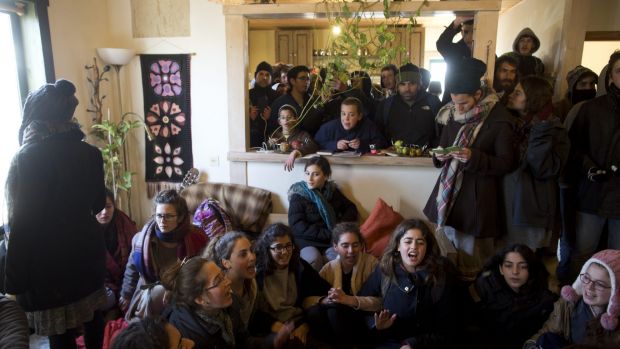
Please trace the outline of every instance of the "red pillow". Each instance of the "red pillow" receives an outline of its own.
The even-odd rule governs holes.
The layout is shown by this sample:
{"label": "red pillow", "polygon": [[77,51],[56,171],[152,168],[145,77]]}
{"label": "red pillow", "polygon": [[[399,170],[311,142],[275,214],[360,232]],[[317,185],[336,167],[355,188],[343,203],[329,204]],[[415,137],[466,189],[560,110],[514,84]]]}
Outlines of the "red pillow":
{"label": "red pillow", "polygon": [[402,222],[405,219],[399,213],[395,211],[380,198],[376,202],[375,206],[366,221],[361,225],[360,230],[366,241],[366,251],[379,259],[381,257],[392,233],[398,224]]}

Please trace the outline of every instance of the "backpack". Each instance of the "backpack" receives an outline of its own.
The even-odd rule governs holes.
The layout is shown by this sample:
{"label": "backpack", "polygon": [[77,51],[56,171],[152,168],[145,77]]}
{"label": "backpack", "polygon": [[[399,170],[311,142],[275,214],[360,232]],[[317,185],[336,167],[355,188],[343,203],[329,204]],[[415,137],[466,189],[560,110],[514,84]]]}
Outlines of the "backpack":
{"label": "backpack", "polygon": [[218,201],[209,197],[201,203],[197,208],[194,214],[193,220],[193,224],[200,228],[205,232],[209,239],[219,235],[222,235],[227,232],[233,230],[233,226],[230,217],[223,209]]}

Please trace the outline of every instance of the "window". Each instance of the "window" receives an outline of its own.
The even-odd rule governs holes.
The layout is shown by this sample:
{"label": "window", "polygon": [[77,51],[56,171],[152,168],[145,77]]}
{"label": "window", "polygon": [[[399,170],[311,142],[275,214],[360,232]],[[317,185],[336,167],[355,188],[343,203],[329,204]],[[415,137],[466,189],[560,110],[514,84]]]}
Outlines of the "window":
{"label": "window", "polygon": [[442,89],[442,94],[438,97],[441,99],[443,95],[443,91],[445,90],[445,78],[447,66],[446,62],[442,59],[431,59],[429,63],[430,63],[430,69],[432,81],[440,81]]}

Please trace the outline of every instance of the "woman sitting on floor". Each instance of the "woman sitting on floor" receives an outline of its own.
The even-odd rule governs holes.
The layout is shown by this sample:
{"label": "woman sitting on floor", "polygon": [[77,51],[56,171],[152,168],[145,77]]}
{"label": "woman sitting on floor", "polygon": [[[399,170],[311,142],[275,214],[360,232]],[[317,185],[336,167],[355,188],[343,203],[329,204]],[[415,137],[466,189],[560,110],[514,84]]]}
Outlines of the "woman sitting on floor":
{"label": "woman sitting on floor", "polygon": [[456,300],[455,296],[456,280],[456,270],[449,261],[440,255],[438,245],[432,232],[425,222],[417,219],[408,219],[398,225],[390,239],[379,264],[361,290],[360,296],[383,297],[383,311],[374,314],[374,324],[375,347],[386,348],[452,348],[452,339],[456,330],[455,317]]}
{"label": "woman sitting on floor", "polygon": [[164,272],[178,261],[188,257],[199,255],[207,244],[207,237],[204,232],[190,223],[191,219],[185,199],[180,196],[176,190],[163,190],[155,197],[154,202],[156,206],[154,217],[146,223],[141,232],[135,235],[132,242],[132,250],[126,267],[119,305],[126,314],[127,319],[137,316],[142,318],[146,316],[159,314],[163,308],[164,289],[159,282]]}
{"label": "woman sitting on floor", "polygon": [[342,194],[333,181],[329,181],[331,174],[331,168],[328,161],[322,157],[316,157],[309,160],[305,166],[305,180],[293,184],[288,191],[289,205],[288,218],[289,224],[301,249],[300,254],[303,259],[309,263],[318,271],[325,263],[324,254],[329,261],[335,259],[337,255],[331,248],[331,230],[335,224],[343,221],[354,222],[358,221],[358,212],[356,206]]}
{"label": "woman sitting on floor", "polygon": [[[553,304],[558,297],[548,289],[548,273],[544,265],[529,247],[521,244],[516,244],[506,248],[488,261],[475,283],[470,286],[470,294],[475,306],[473,313],[478,315],[480,327],[472,333],[472,338],[477,342],[471,347],[482,348],[521,348],[523,342],[532,336],[544,323],[553,309]],[[465,312],[466,319],[471,322],[471,312]]]}
{"label": "woman sitting on floor", "polygon": [[333,286],[327,294],[327,303],[319,308],[323,319],[324,328],[320,331],[325,338],[330,339],[337,348],[365,347],[369,342],[366,336],[367,329],[363,320],[367,312],[380,311],[382,304],[382,299],[375,297],[357,297],[363,285],[370,276],[378,263],[377,259],[373,256],[364,252],[364,239],[356,223],[345,222],[335,225],[332,234],[332,241],[334,249],[338,254],[338,258],[329,262],[320,270],[320,275]]}
{"label": "woman sitting on floor", "polygon": [[293,323],[295,329],[292,334],[296,343],[306,345],[310,328],[304,316],[304,310],[317,305],[322,296],[329,292],[330,286],[308,263],[301,259],[290,228],[282,224],[273,224],[266,228],[259,238],[256,245],[257,263],[257,285],[263,296],[263,300],[259,305],[259,309],[269,314],[282,323]]}

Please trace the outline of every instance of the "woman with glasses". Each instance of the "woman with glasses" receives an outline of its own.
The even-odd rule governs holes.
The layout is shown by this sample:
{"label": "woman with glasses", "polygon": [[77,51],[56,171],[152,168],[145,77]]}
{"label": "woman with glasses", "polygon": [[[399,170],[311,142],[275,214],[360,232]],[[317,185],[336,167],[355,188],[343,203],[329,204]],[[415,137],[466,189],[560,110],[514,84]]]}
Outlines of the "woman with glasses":
{"label": "woman with glasses", "polygon": [[549,316],[553,309],[553,305],[557,298],[548,288],[548,273],[543,263],[527,245],[515,244],[505,248],[489,260],[476,280],[469,288],[469,293],[471,297],[471,311],[461,312],[464,316],[463,323],[467,323],[468,333],[472,342],[470,347],[483,348],[496,348],[517,349],[540,328]]}
{"label": "woman with glasses", "polygon": [[329,262],[321,269],[320,275],[333,286],[326,295],[326,304],[319,307],[320,313],[324,327],[318,331],[337,348],[365,347],[369,343],[366,337],[367,329],[363,320],[367,312],[373,312],[381,309],[382,301],[379,297],[362,297],[358,295],[363,285],[374,270],[379,261],[373,256],[364,252],[364,240],[357,223],[345,222],[336,225],[332,232],[332,241],[333,247],[338,254],[338,258]]}
{"label": "woman with glasses", "polygon": [[424,221],[416,219],[410,219],[404,221],[396,227],[387,245],[380,262],[364,285],[359,295],[366,297],[379,297],[383,299],[382,310],[374,314],[374,324],[373,329],[374,347],[403,349],[420,348],[453,348],[452,338],[456,330],[455,317],[456,301],[455,297],[456,279],[456,270],[450,262],[440,255],[439,248],[432,232]]}
{"label": "woman with glasses", "polygon": [[298,116],[294,107],[288,104],[279,107],[278,116],[278,123],[280,127],[273,134],[269,136],[268,142],[270,147],[278,147],[281,152],[290,152],[288,157],[284,165],[285,170],[290,172],[294,167],[295,160],[300,157],[314,153],[320,149],[309,133],[297,127],[298,121]]}
{"label": "woman with glasses", "polygon": [[211,240],[204,254],[205,258],[212,261],[225,272],[231,283],[233,301],[232,310],[239,313],[243,327],[253,335],[261,336],[270,335],[274,332],[278,334],[272,336],[276,347],[286,342],[292,330],[292,326],[285,326],[270,315],[257,307],[262,296],[258,290],[256,279],[256,256],[252,249],[252,244],[248,237],[242,232],[230,231]]}
{"label": "woman with glasses", "polygon": [[321,156],[309,159],[305,166],[305,180],[293,184],[288,191],[289,206],[288,215],[289,224],[301,249],[300,254],[302,259],[311,264],[318,272],[327,260],[334,260],[338,256],[331,247],[331,231],[334,225],[340,222],[356,222],[358,218],[358,212],[356,206],[347,198],[341,192],[333,181],[329,181],[331,174],[331,168],[329,162]]}
{"label": "woman with glasses", "polygon": [[620,347],[620,329],[618,325],[620,318],[620,250],[607,249],[594,254],[583,266],[580,274],[572,285],[563,287],[561,293],[562,298],[555,303],[553,312],[537,334],[525,343],[524,349],[542,348],[547,349],[563,348],[572,344],[614,348]]}
{"label": "woman with glasses", "polygon": [[155,208],[155,216],[146,223],[141,232],[135,235],[132,241],[132,250],[125,271],[122,289],[120,294],[119,305],[126,314],[127,319],[137,316],[142,318],[146,316],[159,314],[163,307],[164,289],[159,282],[164,272],[178,261],[184,258],[199,255],[207,244],[207,238],[203,231],[192,225],[186,201],[179,194],[176,190],[163,190],[154,198]]}
{"label": "woman with glasses", "polygon": [[257,267],[257,274],[256,279],[259,290],[262,292],[263,298],[259,305],[259,309],[269,314],[282,323],[293,324],[295,329],[292,333],[293,340],[304,345],[308,342],[308,334],[310,327],[307,320],[313,321],[304,317],[304,310],[318,305],[319,301],[326,301],[320,297],[328,293],[330,286],[309,264],[300,258],[291,229],[280,223],[268,226],[260,236],[256,243]]}

